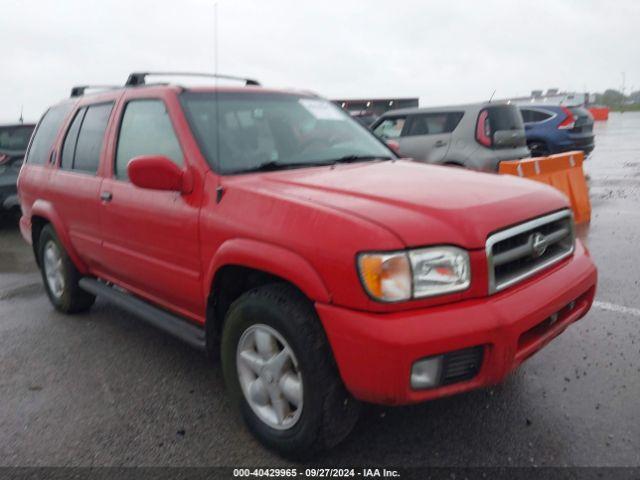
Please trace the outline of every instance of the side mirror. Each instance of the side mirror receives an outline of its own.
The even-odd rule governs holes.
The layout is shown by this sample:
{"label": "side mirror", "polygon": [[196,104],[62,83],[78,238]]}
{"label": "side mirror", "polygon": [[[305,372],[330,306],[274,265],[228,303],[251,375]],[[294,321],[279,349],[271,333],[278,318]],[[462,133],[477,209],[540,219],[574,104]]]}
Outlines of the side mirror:
{"label": "side mirror", "polygon": [[127,166],[128,177],[133,184],[140,188],[187,193],[191,191],[192,187],[191,176],[166,157],[158,155],[147,155],[136,157],[130,160]]}
{"label": "side mirror", "polygon": [[386,140],[385,142],[388,147],[392,150],[399,156],[401,156],[400,149],[400,145],[398,141],[394,140]]}

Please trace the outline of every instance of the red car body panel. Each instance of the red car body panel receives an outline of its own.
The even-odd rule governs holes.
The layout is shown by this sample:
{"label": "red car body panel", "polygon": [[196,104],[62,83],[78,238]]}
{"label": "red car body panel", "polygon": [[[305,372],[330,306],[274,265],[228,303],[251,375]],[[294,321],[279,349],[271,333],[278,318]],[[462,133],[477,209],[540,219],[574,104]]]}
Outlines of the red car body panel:
{"label": "red car body panel", "polygon": [[[596,270],[580,243],[571,258],[501,293],[489,296],[485,242],[490,233],[569,206],[565,197],[550,187],[509,176],[502,177],[404,161],[376,162],[225,176],[213,172],[200,151],[178,99],[180,88],[162,86],[130,89],[79,98],[60,131],[65,132],[77,107],[113,100],[114,106],[105,135],[98,175],[90,176],[58,169],[63,133],[59,133],[53,148],[58,157],[52,164],[36,165],[24,164],[18,181],[23,213],[20,224],[22,235],[31,243],[33,217],[40,217],[51,222],[70,257],[83,274],[93,275],[120,286],[199,325],[205,324],[209,294],[216,288],[216,275],[224,266],[237,265],[264,271],[294,284],[315,304],[346,386],[357,398],[387,404],[412,403],[497,382],[527,356],[516,348],[520,334],[578,297],[582,301],[572,314],[527,347],[532,353],[589,310],[596,282]],[[442,244],[459,246],[469,251],[472,276],[471,286],[462,292],[393,304],[375,302],[364,291],[356,270],[356,254],[367,250],[383,251]],[[128,99],[153,98],[164,101],[184,155],[184,171],[192,183],[187,193],[145,190],[113,177],[118,128]],[[412,361],[425,356],[475,345],[485,345],[485,360],[480,374],[473,380],[432,390],[411,391],[407,378]],[[109,202],[100,199],[105,192],[112,196]]]}

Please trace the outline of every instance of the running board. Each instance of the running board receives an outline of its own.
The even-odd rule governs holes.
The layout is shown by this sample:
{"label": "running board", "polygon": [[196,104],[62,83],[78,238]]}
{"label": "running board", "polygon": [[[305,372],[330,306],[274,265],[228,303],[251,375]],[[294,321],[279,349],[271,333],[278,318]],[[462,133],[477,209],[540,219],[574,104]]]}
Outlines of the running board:
{"label": "running board", "polygon": [[84,290],[95,295],[100,296],[116,304],[150,324],[174,336],[195,348],[204,351],[206,347],[205,334],[204,330],[175,315],[154,306],[130,294],[122,292],[108,285],[93,278],[84,277],[79,280],[79,286]]}

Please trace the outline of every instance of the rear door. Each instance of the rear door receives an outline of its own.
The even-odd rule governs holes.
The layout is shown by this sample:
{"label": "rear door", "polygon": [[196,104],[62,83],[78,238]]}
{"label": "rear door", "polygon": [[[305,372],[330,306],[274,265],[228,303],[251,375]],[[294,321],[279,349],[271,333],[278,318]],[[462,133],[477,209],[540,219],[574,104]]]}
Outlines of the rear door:
{"label": "rear door", "polygon": [[462,117],[463,112],[430,112],[432,113],[417,114],[409,116],[399,141],[401,153],[414,159],[431,163],[440,163],[445,161],[447,153],[450,147],[452,133]]}
{"label": "rear door", "polygon": [[59,157],[58,169],[52,172],[48,190],[56,209],[63,221],[73,246],[83,261],[93,268],[97,266],[101,253],[101,233],[99,199],[99,193],[102,179],[97,173],[105,145],[105,134],[114,105],[111,101],[83,106],[76,111],[64,135]]}
{"label": "rear door", "polygon": [[143,155],[164,155],[182,168],[186,164],[185,156],[178,139],[170,111],[162,95],[143,99],[128,91],[118,112],[118,126],[111,154],[112,171],[104,179],[100,193],[103,243],[103,272],[106,277],[150,300],[196,320],[204,311],[200,282],[199,237],[198,233],[199,197],[194,193],[186,194],[137,188],[128,180],[127,165],[132,158]]}

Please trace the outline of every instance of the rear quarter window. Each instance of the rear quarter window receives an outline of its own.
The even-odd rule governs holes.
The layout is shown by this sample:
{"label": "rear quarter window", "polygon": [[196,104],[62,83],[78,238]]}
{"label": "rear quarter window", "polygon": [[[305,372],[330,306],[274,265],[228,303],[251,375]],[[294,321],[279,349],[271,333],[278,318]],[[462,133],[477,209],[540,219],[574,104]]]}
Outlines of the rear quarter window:
{"label": "rear quarter window", "polygon": [[51,108],[45,113],[40,122],[36,128],[36,132],[26,158],[27,163],[41,165],[45,164],[47,160],[54,142],[62,124],[72,107],[72,103],[66,103]]}

